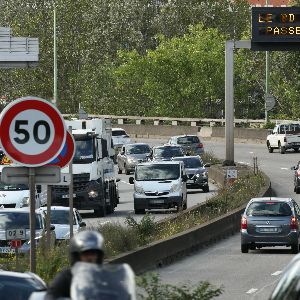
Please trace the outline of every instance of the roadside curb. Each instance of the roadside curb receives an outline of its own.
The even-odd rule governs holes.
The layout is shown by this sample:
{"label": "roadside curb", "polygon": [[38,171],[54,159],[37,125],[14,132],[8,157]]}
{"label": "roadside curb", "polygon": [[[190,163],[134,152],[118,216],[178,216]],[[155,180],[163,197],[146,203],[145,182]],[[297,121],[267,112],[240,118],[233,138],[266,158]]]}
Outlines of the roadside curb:
{"label": "roadside curb", "polygon": [[[105,262],[110,263],[127,263],[132,267],[136,274],[140,274],[155,268],[172,263],[173,261],[185,256],[225,237],[237,233],[240,229],[240,221],[241,215],[244,210],[247,203],[244,205],[230,212],[223,216],[219,217],[190,229],[163,240],[155,241],[148,245],[115,257]],[[268,196],[274,196],[271,186],[270,179],[263,173],[265,180],[265,184],[261,189],[257,197]],[[196,209],[206,203],[202,203],[187,210],[186,212]],[[219,183],[220,176],[217,178],[213,178]]]}

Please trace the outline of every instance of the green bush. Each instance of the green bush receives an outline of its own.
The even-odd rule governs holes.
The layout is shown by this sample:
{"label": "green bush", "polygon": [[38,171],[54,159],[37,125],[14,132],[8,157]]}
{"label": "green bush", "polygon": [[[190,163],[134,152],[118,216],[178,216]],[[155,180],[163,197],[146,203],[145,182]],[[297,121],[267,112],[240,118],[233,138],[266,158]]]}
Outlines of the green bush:
{"label": "green bush", "polygon": [[149,273],[143,276],[137,277],[137,286],[143,290],[138,294],[140,299],[145,300],[162,300],[160,299],[169,300],[206,300],[211,299],[218,296],[222,294],[223,288],[216,288],[212,286],[209,282],[200,282],[194,286],[188,283],[177,286],[168,284],[163,284],[157,274],[153,273]]}

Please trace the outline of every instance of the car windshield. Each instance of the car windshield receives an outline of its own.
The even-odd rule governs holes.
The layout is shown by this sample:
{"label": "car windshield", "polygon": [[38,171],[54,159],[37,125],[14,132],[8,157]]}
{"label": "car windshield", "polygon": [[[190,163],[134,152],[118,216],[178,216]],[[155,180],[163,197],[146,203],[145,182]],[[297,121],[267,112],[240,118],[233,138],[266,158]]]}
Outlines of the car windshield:
{"label": "car windshield", "polygon": [[181,158],[177,158],[173,160],[180,161],[178,160],[183,161],[185,168],[189,168],[191,169],[195,168],[199,168],[203,167],[203,163],[202,162],[199,158],[193,157],[185,157]]}
{"label": "car windshield", "polygon": [[28,185],[24,184],[10,184],[4,183],[0,181],[0,191],[14,191],[25,190],[29,190],[29,189]]}
{"label": "car windshield", "polygon": [[124,131],[126,130],[112,130],[112,136],[128,136],[126,132]]}
{"label": "car windshield", "polygon": [[292,212],[291,208],[288,203],[284,202],[275,202],[270,201],[266,202],[254,202],[250,204],[245,215],[250,216],[291,216]]}
{"label": "car windshield", "polygon": [[183,137],[179,137],[177,140],[177,144],[189,144],[198,143],[200,142],[198,137],[196,136],[185,136]]}
{"label": "car windshield", "polygon": [[150,153],[151,149],[150,151],[150,146],[148,145],[128,145],[126,150],[126,154],[145,154]]}
{"label": "car windshield", "polygon": [[[29,217],[29,212],[8,212],[0,211],[0,230],[17,229],[28,229],[30,228]],[[36,214],[36,229],[42,229],[42,220],[40,215]]]}
{"label": "car windshield", "polygon": [[1,300],[9,300],[14,299],[18,300],[29,299],[30,296],[32,292],[37,291],[46,290],[46,287],[40,282],[36,280],[29,278],[19,278],[15,276],[0,276],[0,290]]}
{"label": "car windshield", "polygon": [[[69,211],[65,210],[51,210],[51,224],[69,224]],[[73,223],[75,226],[76,222],[74,215],[73,213]]]}
{"label": "car windshield", "polygon": [[155,148],[153,151],[153,156],[157,158],[167,158],[184,156],[184,154],[181,148],[179,147],[162,147],[160,148]]}
{"label": "car windshield", "polygon": [[84,139],[78,139],[77,141],[75,136],[75,145],[76,149],[75,154],[73,160],[74,163],[88,163],[93,161],[94,155],[93,139],[92,138]]}
{"label": "car windshield", "polygon": [[148,181],[167,180],[174,180],[179,178],[180,172],[180,168],[179,164],[155,164],[151,165],[138,165],[135,174],[137,182],[138,181]]}

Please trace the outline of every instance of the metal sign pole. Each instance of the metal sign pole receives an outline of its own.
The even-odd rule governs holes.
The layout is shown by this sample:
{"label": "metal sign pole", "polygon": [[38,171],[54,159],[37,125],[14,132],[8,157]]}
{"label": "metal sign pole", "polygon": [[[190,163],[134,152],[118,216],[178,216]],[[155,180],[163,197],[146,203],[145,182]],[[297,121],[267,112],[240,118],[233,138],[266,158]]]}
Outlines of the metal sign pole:
{"label": "metal sign pole", "polygon": [[51,186],[49,185],[47,185],[47,209],[46,226],[46,239],[47,237],[46,251],[48,251],[50,250],[51,242],[51,233],[50,229],[51,217]]}
{"label": "metal sign pole", "polygon": [[[73,236],[73,164],[71,159],[69,166],[70,179],[69,192],[69,215],[70,233],[70,240]],[[68,129],[69,133],[72,134],[72,126],[69,126]]]}
{"label": "metal sign pole", "polygon": [[29,180],[30,200],[30,271],[34,273],[36,272],[36,243],[35,236],[36,238],[35,230],[36,226],[35,207],[35,168],[30,166],[29,171]]}

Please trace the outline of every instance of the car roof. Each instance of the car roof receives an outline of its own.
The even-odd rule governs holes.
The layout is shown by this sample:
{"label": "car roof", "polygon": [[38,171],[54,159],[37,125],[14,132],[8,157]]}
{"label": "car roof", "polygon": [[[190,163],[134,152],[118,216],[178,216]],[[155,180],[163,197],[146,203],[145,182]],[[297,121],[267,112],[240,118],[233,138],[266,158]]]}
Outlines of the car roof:
{"label": "car roof", "polygon": [[[69,207],[61,206],[51,206],[51,210],[60,210],[69,211],[70,208]],[[45,211],[47,211],[47,207],[41,207],[40,210]],[[75,209],[77,208],[73,208],[73,211],[77,210]]]}
{"label": "car roof", "polygon": [[119,130],[126,131],[122,128],[112,128],[112,131],[117,131]]}
{"label": "car roof", "polygon": [[174,157],[173,160],[177,160],[188,159],[193,158],[194,160],[194,158],[202,160],[200,156],[198,155],[194,156],[190,156],[187,155],[180,157]]}
{"label": "car roof", "polygon": [[292,198],[284,197],[286,198],[282,197],[261,197],[257,198],[253,198],[248,202],[263,202],[267,201],[278,202],[289,202],[293,200]]}
{"label": "car roof", "polygon": [[125,147],[139,145],[145,145],[149,146],[149,144],[145,143],[129,143],[124,145]]}
{"label": "car roof", "polygon": [[152,148],[183,148],[179,145],[175,145],[165,144],[166,145],[161,145],[155,146]]}
{"label": "car roof", "polygon": [[0,276],[9,276],[21,278],[31,278],[36,277],[40,278],[35,274],[33,276],[33,273],[29,272],[24,272],[24,273],[12,271],[8,271],[0,269]]}
{"label": "car roof", "polygon": [[175,138],[182,137],[198,137],[198,135],[189,134],[185,134],[183,135],[171,136],[173,137],[177,137]]}
{"label": "car roof", "polygon": [[[30,211],[29,207],[19,208],[1,208],[1,205],[0,207],[0,212],[14,212],[25,213],[29,213]],[[38,207],[35,211],[37,212],[35,213],[39,213],[40,212]]]}

